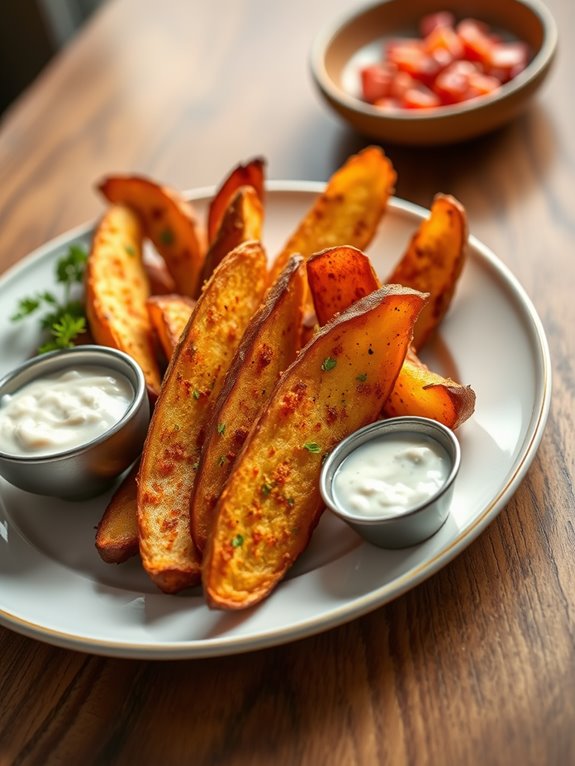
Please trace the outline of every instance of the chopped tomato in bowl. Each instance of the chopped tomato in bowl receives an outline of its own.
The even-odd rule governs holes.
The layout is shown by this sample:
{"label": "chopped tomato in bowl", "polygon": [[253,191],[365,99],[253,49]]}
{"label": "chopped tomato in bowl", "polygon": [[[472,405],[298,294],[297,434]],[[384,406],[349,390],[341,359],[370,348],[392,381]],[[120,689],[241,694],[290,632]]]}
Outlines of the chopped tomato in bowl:
{"label": "chopped tomato in bowl", "polygon": [[529,46],[522,41],[504,41],[484,22],[471,18],[458,21],[450,11],[440,11],[423,17],[420,22],[420,37],[401,38],[393,39],[385,44],[380,61],[363,66],[359,71],[363,100],[379,108],[431,109],[460,103],[475,98],[492,94],[526,68],[530,59]]}

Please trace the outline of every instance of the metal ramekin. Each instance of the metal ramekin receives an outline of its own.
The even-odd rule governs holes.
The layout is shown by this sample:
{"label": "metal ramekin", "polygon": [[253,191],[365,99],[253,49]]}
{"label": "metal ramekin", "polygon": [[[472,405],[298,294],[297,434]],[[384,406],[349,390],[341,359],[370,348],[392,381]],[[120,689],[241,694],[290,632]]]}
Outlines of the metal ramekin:
{"label": "metal ramekin", "polygon": [[[382,548],[398,548],[407,547],[423,541],[438,531],[448,517],[455,479],[459,470],[461,455],[458,440],[450,429],[431,419],[412,416],[406,416],[376,422],[354,432],[340,443],[331,453],[323,465],[320,481],[320,490],[325,503],[330,509],[368,541]],[[451,463],[451,468],[445,482],[439,490],[426,501],[392,517],[368,517],[357,515],[339,503],[333,492],[334,477],[343,460],[360,445],[372,439],[392,434],[420,434],[436,442],[445,449]]]}
{"label": "metal ramekin", "polygon": [[29,456],[16,455],[0,450],[0,473],[9,483],[33,493],[71,499],[87,498],[102,493],[140,454],[149,423],[150,409],[143,373],[138,364],[125,353],[108,347],[87,345],[44,354],[26,362],[0,380],[0,396],[13,393],[39,376],[51,375],[67,369],[88,366],[106,368],[127,378],[133,389],[133,399],[124,416],[100,436],[80,446],[47,455]]}

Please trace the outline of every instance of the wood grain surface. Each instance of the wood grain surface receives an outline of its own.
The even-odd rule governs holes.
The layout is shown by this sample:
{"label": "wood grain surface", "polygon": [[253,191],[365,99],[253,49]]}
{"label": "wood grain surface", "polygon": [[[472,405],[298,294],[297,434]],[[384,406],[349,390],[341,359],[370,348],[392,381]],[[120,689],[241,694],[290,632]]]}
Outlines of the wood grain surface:
{"label": "wood grain surface", "polygon": [[[526,115],[495,134],[465,145],[429,151],[386,147],[398,173],[397,195],[428,207],[436,190],[455,194],[467,207],[472,232],[500,255],[529,292],[547,331],[553,360],[554,392],[549,421],[539,452],[519,490],[494,523],[470,547],[436,575],[395,602],[338,629],[282,647],[227,658],[163,663],[106,659],[54,648],[0,628],[0,765],[21,764],[357,764],[558,764],[575,764],[575,501],[573,485],[575,456],[575,302],[573,298],[575,231],[575,50],[567,34],[575,29],[575,4],[570,0],[547,0],[563,38],[554,71]],[[367,143],[327,111],[314,90],[307,66],[310,42],[325,20],[354,5],[352,0],[292,0],[280,3],[252,0],[111,0],[9,111],[0,126],[0,272],[55,235],[97,216],[102,209],[93,184],[110,171],[142,171],[182,189],[214,184],[241,159],[262,154],[268,158],[270,178],[325,180],[344,158]]]}

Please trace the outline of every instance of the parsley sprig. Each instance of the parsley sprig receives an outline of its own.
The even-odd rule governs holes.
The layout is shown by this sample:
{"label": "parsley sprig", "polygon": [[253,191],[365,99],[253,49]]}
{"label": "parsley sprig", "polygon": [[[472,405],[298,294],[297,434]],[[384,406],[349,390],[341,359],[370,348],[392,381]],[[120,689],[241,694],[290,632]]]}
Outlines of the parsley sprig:
{"label": "parsley sprig", "polygon": [[82,284],[87,260],[87,252],[79,245],[71,245],[65,255],[58,259],[55,265],[55,278],[57,283],[63,285],[63,294],[61,298],[49,291],[43,291],[31,296],[20,299],[16,313],[11,316],[11,321],[20,321],[43,310],[40,320],[41,328],[48,333],[48,339],[38,348],[38,353],[74,346],[73,340],[86,331],[86,320],[83,302],[72,297],[74,285]]}

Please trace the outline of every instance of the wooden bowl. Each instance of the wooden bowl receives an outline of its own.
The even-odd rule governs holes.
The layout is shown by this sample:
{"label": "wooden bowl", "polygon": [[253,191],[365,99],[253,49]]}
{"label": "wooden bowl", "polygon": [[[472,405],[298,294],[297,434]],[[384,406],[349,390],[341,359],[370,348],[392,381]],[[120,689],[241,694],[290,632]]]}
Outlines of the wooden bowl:
{"label": "wooden bowl", "polygon": [[[314,81],[328,104],[345,120],[361,133],[381,141],[410,145],[435,145],[462,141],[496,129],[511,120],[524,109],[547,75],[555,55],[557,44],[557,29],[554,19],[544,4],[536,0],[387,0],[353,12],[320,32],[312,45],[311,66]],[[418,25],[424,15],[442,10],[452,11],[457,18],[472,17],[488,23],[492,29],[528,43],[533,55],[526,69],[491,95],[454,105],[421,110],[405,109],[385,110],[360,100],[358,67],[379,59],[385,38],[418,35]]]}

